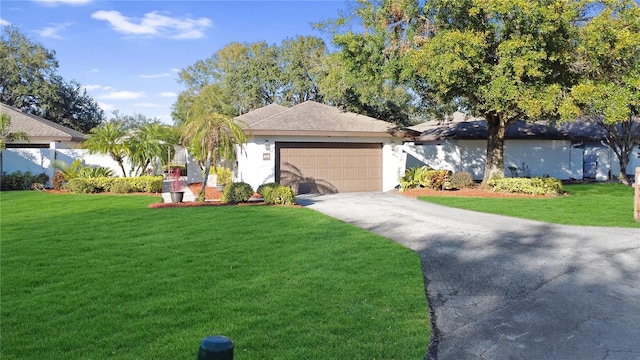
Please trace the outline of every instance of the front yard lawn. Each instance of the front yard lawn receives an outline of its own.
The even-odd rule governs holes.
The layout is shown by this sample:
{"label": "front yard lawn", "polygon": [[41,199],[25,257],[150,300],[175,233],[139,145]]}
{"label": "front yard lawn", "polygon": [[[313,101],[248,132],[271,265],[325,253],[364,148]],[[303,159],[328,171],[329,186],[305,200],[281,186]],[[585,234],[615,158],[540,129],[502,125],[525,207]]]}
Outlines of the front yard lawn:
{"label": "front yard lawn", "polygon": [[559,224],[617,227],[640,227],[640,223],[633,220],[633,204],[634,188],[618,184],[606,183],[608,184],[591,184],[565,185],[564,189],[568,192],[568,196],[562,196],[551,198],[498,198],[428,197],[422,196],[418,199],[442,205],[482,212],[498,214]]}
{"label": "front yard lawn", "polygon": [[53,194],[26,191],[0,193],[1,260],[0,359],[195,359],[201,339],[218,333],[230,337],[235,343],[235,359],[424,359],[430,339],[430,323],[419,256],[394,242],[304,208],[284,207],[210,207],[151,209],[146,207],[158,198],[132,195],[89,195]]}

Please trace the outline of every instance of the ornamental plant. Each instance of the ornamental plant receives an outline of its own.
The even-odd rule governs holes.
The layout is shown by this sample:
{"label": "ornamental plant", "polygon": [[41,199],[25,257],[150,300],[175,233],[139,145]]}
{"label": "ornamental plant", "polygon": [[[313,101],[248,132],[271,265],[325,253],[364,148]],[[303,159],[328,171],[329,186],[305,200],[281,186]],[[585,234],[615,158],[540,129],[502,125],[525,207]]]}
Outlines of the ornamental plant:
{"label": "ornamental plant", "polygon": [[171,168],[173,169],[170,169],[170,191],[173,192],[183,192],[185,186],[186,186],[185,182],[181,177],[181,173],[179,168],[174,168],[176,169]]}

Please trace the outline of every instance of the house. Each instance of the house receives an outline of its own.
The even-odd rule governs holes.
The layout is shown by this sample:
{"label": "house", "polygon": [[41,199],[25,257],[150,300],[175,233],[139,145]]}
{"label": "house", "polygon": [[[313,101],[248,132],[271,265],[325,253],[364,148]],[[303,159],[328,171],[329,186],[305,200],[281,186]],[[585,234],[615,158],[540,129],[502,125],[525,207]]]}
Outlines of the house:
{"label": "house", "polygon": [[307,101],[289,108],[275,104],[260,108],[235,118],[236,122],[245,130],[248,140],[237,158],[237,169],[234,180],[248,183],[255,189],[261,184],[275,182],[290,186],[297,193],[323,193],[392,190],[398,183],[398,177],[404,173],[405,157],[400,148],[406,133],[390,123],[362,115],[343,111],[337,108],[311,101]]}
{"label": "house", "polygon": [[[506,131],[504,150],[505,176],[549,176],[564,180],[573,179],[591,179],[601,181],[608,180],[619,173],[619,164],[613,151],[602,142],[604,135],[595,124],[582,120],[576,120],[556,127],[544,122],[517,122],[508,127]],[[433,168],[450,170],[455,172],[464,171],[470,172],[477,181],[483,178],[486,158],[486,149],[487,127],[484,119],[469,117],[461,113],[455,113],[450,121],[430,121],[409,128],[421,134],[411,141],[404,144],[402,149],[408,154],[407,168],[425,164]],[[627,169],[627,174],[633,174],[633,169],[640,164],[638,158],[640,150],[636,148]]]}
{"label": "house", "polygon": [[[30,140],[20,140],[8,144],[0,157],[0,170],[9,174],[18,171],[24,172],[28,171],[34,174],[44,173],[52,179],[55,172],[54,161],[59,160],[70,165],[75,159],[81,159],[85,165],[105,166],[112,168],[117,174],[121,172],[116,162],[106,156],[98,154],[89,154],[86,150],[80,149],[80,144],[88,138],[85,134],[35,115],[23,112],[19,109],[5,104],[0,104],[0,113],[10,115],[11,121],[8,132],[25,132]],[[47,186],[51,185],[50,180]]]}

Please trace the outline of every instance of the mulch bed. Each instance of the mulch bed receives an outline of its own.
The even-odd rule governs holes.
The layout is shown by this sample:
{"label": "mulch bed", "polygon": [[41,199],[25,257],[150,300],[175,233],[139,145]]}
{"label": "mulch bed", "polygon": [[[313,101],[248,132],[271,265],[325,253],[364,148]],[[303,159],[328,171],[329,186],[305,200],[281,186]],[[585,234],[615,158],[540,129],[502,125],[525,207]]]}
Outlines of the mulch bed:
{"label": "mulch bed", "polygon": [[481,189],[480,187],[476,186],[474,187],[456,190],[436,190],[424,188],[411,189],[398,193],[413,198],[420,196],[446,196],[469,197],[494,198],[552,198],[558,195],[534,195],[519,193],[504,193]]}

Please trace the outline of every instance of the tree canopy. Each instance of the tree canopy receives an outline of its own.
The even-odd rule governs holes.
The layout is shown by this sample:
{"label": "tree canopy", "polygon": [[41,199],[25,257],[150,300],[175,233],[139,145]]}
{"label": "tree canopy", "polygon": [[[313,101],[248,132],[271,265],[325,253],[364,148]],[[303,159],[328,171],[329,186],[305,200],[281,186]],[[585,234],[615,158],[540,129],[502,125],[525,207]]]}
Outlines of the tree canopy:
{"label": "tree canopy", "polygon": [[564,118],[587,117],[599,124],[606,134],[605,142],[612,148],[620,163],[619,180],[625,184],[630,184],[626,174],[626,169],[633,147],[640,145],[640,69],[640,8],[631,1],[615,1],[598,13],[578,30],[580,34],[577,50],[576,66],[580,69],[581,77],[579,83],[572,87],[561,109]]}
{"label": "tree canopy", "polygon": [[[637,8],[637,4],[623,0],[600,1],[562,0],[529,1],[525,0],[431,0],[424,3],[416,0],[394,0],[372,1],[360,0],[352,16],[361,23],[360,31],[335,32],[334,40],[341,50],[341,65],[353,63],[346,72],[353,78],[375,85],[373,93],[379,93],[382,86],[399,83],[409,87],[429,112],[440,115],[462,104],[465,111],[486,118],[488,130],[486,166],[484,180],[504,175],[504,139],[506,128],[517,120],[558,119],[566,105],[566,95],[573,86],[578,84],[587,70],[581,67],[579,46],[584,36],[582,30],[597,22],[595,15],[622,6]],[[347,21],[346,17],[334,23],[343,25]],[[637,81],[637,72],[629,76]],[[359,90],[364,98],[369,94]]]}
{"label": "tree canopy", "polygon": [[189,108],[191,99],[207,86],[215,85],[227,106],[220,109],[221,113],[230,116],[236,116],[257,108],[276,102],[292,105],[308,100],[322,100],[318,86],[319,80],[323,73],[323,62],[326,55],[326,45],[322,39],[309,36],[299,36],[294,38],[285,39],[280,46],[270,45],[265,42],[245,43],[231,42],[216,52],[208,59],[198,61],[194,64],[182,70],[179,75],[180,80],[187,88],[179,97],[174,107],[174,120],[180,122],[184,120],[185,111]]}
{"label": "tree canopy", "polygon": [[0,44],[0,102],[16,107],[22,110],[85,133],[103,121],[105,116],[98,105],[77,82],[64,80],[61,76],[57,74],[58,62],[55,57],[55,51],[48,50],[41,45],[29,39],[13,26],[6,26],[3,31]]}

